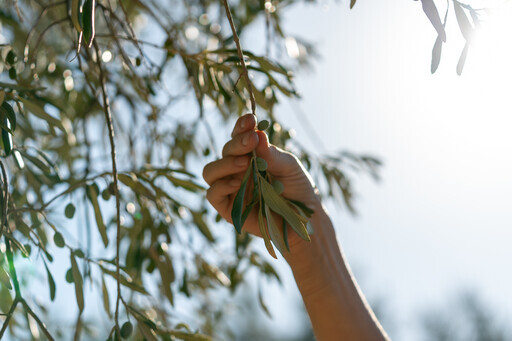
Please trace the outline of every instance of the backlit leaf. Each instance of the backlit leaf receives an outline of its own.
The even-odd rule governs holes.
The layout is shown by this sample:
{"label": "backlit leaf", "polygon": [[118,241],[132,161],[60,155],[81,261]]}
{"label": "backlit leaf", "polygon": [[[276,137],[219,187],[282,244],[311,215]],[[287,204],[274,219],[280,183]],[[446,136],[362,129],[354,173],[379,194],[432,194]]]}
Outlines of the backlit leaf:
{"label": "backlit leaf", "polygon": [[443,42],[447,41],[446,40],[446,35],[444,27],[441,22],[441,20],[436,6],[433,0],[421,0],[423,10],[434,27]]}
{"label": "backlit leaf", "polygon": [[93,207],[96,223],[98,230],[100,234],[105,247],[108,246],[108,236],[106,230],[106,226],[103,220],[102,215],[98,201],[97,196],[98,198],[98,192],[95,186],[91,185],[86,186],[86,190],[88,193],[87,197],[88,197]]}

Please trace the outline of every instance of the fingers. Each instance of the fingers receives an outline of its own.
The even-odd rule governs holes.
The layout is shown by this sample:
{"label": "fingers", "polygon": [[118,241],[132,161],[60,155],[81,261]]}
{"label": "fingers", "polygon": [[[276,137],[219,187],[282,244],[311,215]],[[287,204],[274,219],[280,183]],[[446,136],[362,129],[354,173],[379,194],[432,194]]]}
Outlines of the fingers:
{"label": "fingers", "polygon": [[223,157],[231,155],[244,155],[250,152],[255,148],[259,141],[258,135],[255,131],[251,129],[251,130],[234,136],[232,139],[225,144],[222,153]]}
{"label": "fingers", "polygon": [[233,137],[242,133],[246,131],[253,130],[255,129],[256,123],[256,119],[254,115],[250,114],[245,114],[238,119],[235,125],[231,135]]}
{"label": "fingers", "polygon": [[212,162],[206,165],[203,170],[203,177],[206,182],[211,185],[220,179],[228,176],[243,172],[246,170],[250,160],[250,157],[246,155],[240,156],[227,156],[221,159]]}
{"label": "fingers", "polygon": [[220,213],[230,212],[230,204],[229,195],[233,194],[239,190],[241,183],[241,179],[223,179],[215,182],[211,186],[207,191],[206,196],[207,199],[216,210]]}

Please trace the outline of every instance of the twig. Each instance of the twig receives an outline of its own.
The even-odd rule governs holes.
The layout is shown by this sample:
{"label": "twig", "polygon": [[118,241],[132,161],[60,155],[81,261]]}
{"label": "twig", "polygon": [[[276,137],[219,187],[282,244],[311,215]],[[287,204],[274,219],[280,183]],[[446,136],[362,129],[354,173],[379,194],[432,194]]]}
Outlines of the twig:
{"label": "twig", "polygon": [[242,69],[242,73],[246,81],[247,85],[247,90],[248,90],[251,103],[252,114],[256,117],[256,104],[247,68],[245,62],[244,58],[243,53],[239,39],[233,20],[230,8],[227,0],[223,0],[224,5],[227,17],[233,34],[234,42],[235,42]]}
{"label": "twig", "polygon": [[48,330],[46,326],[40,319],[33,311],[26,302],[25,300],[21,299],[21,302],[29,314],[32,316],[39,326],[40,329],[47,338],[49,341],[53,341],[54,339]]}
{"label": "twig", "polygon": [[119,306],[121,298],[121,291],[120,268],[119,262],[120,258],[121,225],[120,224],[120,204],[118,184],[118,176],[116,158],[116,152],[113,123],[105,81],[105,76],[103,68],[101,64],[101,60],[97,43],[94,42],[97,63],[100,75],[99,80],[101,85],[101,89],[103,100],[103,108],[108,129],[111,149],[112,168],[113,176],[114,192],[116,200],[116,223],[117,227],[116,234],[116,255],[115,259],[116,267],[117,295],[115,313],[115,327],[118,332],[119,330]]}
{"label": "twig", "polygon": [[1,329],[0,332],[0,339],[2,339],[5,332],[13,315],[15,308],[16,310],[17,305],[20,301],[20,299],[19,298],[15,298],[15,299],[11,305],[11,306],[7,314],[6,315],[6,319],[5,319]]}

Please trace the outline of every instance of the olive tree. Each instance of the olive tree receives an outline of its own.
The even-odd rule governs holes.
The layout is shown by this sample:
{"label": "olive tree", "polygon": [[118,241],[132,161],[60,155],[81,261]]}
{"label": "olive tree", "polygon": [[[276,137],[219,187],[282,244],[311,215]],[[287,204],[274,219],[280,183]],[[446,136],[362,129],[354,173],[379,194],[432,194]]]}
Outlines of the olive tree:
{"label": "olive tree", "polygon": [[[36,338],[43,333],[47,339],[78,339],[83,335],[108,339],[126,338],[204,340],[223,332],[215,329],[215,321],[222,319],[222,309],[211,308],[211,295],[223,287],[233,294],[251,271],[280,281],[271,263],[253,245],[252,237],[240,230],[244,214],[263,201],[243,200],[245,184],[232,212],[237,230],[213,228],[224,223],[207,204],[199,175],[204,164],[219,156],[218,147],[226,135],[217,133],[230,126],[234,118],[248,111],[258,115],[272,143],[293,150],[314,176],[325,196],[340,200],[353,213],[351,177],[362,171],[377,178],[380,162],[374,157],[342,151],[332,155],[313,153],[293,139],[292,129],[278,119],[279,102],[300,97],[294,85],[294,74],[310,64],[315,54],[312,44],[287,34],[282,25],[282,13],[299,0],[258,0],[236,1],[186,0],[161,1],[157,0],[0,0],[0,125],[1,131],[0,260],[0,307],[3,318],[0,337],[9,334],[15,338]],[[265,171],[264,161],[254,157],[249,169],[262,192],[270,192],[299,222],[300,229],[306,226],[308,208],[279,196],[279,187]],[[52,303],[68,285],[76,297],[61,297],[76,322],[72,327],[52,321]],[[432,65],[438,62],[445,31],[433,2],[425,0],[422,6],[438,33]],[[195,326],[184,324],[178,311],[193,301],[201,303]],[[92,310],[97,298],[101,300],[107,322],[99,326]],[[243,40],[245,31],[260,35],[261,47]],[[456,0],[457,19],[466,13]],[[261,307],[266,307],[259,292]],[[269,252],[273,247],[267,237]]]}

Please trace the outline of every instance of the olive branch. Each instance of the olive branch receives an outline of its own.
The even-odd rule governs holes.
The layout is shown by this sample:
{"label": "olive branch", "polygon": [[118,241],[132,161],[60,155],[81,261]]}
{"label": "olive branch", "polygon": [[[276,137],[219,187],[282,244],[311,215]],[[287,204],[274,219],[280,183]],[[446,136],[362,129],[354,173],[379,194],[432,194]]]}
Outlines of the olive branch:
{"label": "olive branch", "polygon": [[[281,196],[284,190],[284,186],[280,181],[272,179],[272,175],[267,170],[268,165],[265,160],[257,156],[253,149],[249,166],[242,179],[241,186],[235,197],[231,215],[236,232],[241,233],[242,227],[253,208],[258,208],[258,225],[266,247],[271,257],[278,258],[271,243],[283,254],[290,251],[288,240],[287,224],[303,239],[309,242],[310,238],[308,228],[313,232],[308,222],[314,211],[301,202],[288,199]],[[241,69],[240,77],[244,77],[250,99],[252,114],[256,117],[256,104],[243,52],[232,16],[228,0],[223,0],[224,6],[236,46]],[[253,187],[253,194],[251,199],[245,206],[247,186],[250,179],[252,179]],[[268,121],[264,120],[258,123],[258,130],[266,130],[270,125]],[[281,227],[276,221],[273,214],[274,213],[283,218]]]}

